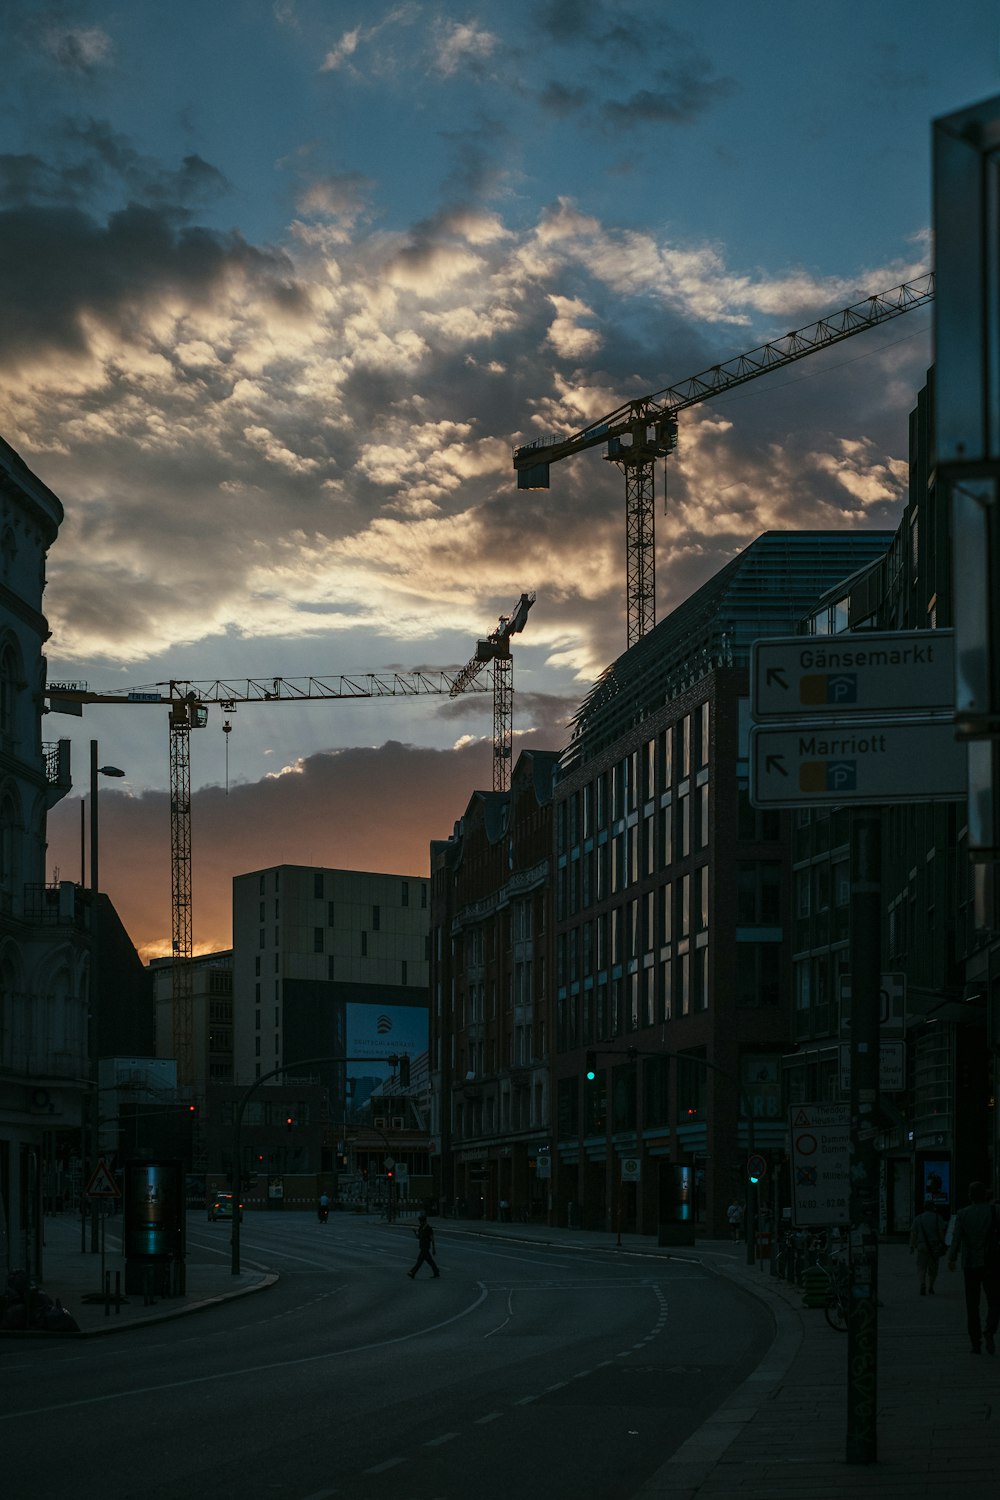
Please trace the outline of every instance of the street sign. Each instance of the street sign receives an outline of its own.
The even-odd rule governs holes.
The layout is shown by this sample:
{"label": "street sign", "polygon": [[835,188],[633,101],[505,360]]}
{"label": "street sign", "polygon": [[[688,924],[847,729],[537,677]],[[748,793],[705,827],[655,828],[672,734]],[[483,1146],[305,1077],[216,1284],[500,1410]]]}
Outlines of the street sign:
{"label": "street sign", "polygon": [[[897,1039],[884,1039],[879,1042],[879,1087],[881,1092],[902,1092],[905,1088],[905,1042]],[[840,1043],[840,1066],[841,1088],[843,1092],[850,1093],[851,1068],[849,1043]]]}
{"label": "street sign", "polygon": [[792,1209],[794,1222],[799,1226],[828,1226],[849,1222],[850,1110],[847,1104],[798,1104],[789,1110],[792,1178]]}
{"label": "street sign", "polygon": [[828,722],[752,728],[750,735],[750,802],[756,807],[881,804],[963,799],[967,789],[967,749],[955,737],[954,725],[949,720],[885,720],[878,722]]}
{"label": "street sign", "polygon": [[764,1156],[758,1153],[753,1153],[747,1158],[746,1168],[748,1176],[757,1179],[763,1178],[766,1174],[767,1168],[767,1162]]}
{"label": "street sign", "polygon": [[[879,1005],[879,1024],[883,1032],[903,1032],[905,1028],[906,986],[906,975],[901,972],[883,972],[880,976]],[[839,980],[840,1028],[842,1034],[849,1033],[851,1024],[850,1004],[851,1000],[851,975],[842,975]]]}
{"label": "street sign", "polygon": [[91,1176],[85,1190],[85,1196],[103,1198],[117,1198],[121,1197],[120,1189],[104,1158],[101,1158]]}
{"label": "street sign", "polygon": [[641,1176],[641,1162],[639,1158],[631,1157],[626,1157],[621,1159],[621,1178],[622,1182],[636,1182],[640,1180]]}
{"label": "street sign", "polygon": [[885,632],[856,632],[823,637],[807,636],[758,640],[751,650],[751,713],[756,722],[830,718],[841,713],[854,717],[900,713],[955,712],[954,632],[949,630]]}

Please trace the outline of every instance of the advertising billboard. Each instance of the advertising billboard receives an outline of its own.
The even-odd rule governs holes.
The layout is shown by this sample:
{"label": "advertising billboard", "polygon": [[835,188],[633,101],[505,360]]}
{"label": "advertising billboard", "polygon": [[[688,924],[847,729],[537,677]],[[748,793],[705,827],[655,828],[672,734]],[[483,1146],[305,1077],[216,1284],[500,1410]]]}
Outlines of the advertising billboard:
{"label": "advertising billboard", "polygon": [[392,1055],[407,1054],[411,1060],[427,1051],[429,1036],[429,1017],[427,1009],[421,1006],[348,1002],[346,1006],[347,1028],[347,1056],[352,1059],[369,1058],[374,1060],[348,1064],[348,1071],[373,1079],[376,1084],[390,1077],[394,1069],[387,1059]]}

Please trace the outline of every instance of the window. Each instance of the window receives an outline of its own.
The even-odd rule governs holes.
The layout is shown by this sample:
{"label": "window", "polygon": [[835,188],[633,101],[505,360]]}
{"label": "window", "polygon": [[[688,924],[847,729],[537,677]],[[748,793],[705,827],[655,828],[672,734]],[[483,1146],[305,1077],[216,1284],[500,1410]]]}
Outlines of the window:
{"label": "window", "polygon": [[409,882],[405,880],[401,882],[401,905],[404,907],[408,907],[409,903]]}
{"label": "window", "polygon": [[401,984],[405,986],[408,982],[408,963],[405,959],[401,961]]}
{"label": "window", "polygon": [[335,926],[335,907],[333,901],[329,901],[327,907],[327,924],[330,928]]}
{"label": "window", "polygon": [[380,931],[380,908],[377,904],[372,907],[372,931]]}
{"label": "window", "polygon": [[368,949],[368,944],[367,940],[368,936],[367,931],[362,930],[360,934],[360,942],[361,956],[366,958]]}
{"label": "window", "polygon": [[321,872],[314,873],[314,898],[322,899],[324,894],[324,878]]}
{"label": "window", "polygon": [[314,935],[313,939],[314,953],[323,953],[324,949],[324,929],[321,925],[314,928]]}

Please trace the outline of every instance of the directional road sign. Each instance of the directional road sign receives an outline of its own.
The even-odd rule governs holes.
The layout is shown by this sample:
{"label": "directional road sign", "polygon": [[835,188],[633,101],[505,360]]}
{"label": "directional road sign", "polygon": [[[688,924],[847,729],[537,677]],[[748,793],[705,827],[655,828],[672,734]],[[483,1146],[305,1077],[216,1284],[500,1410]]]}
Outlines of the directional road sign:
{"label": "directional road sign", "polygon": [[834,635],[765,639],[754,642],[751,655],[751,715],[757,722],[786,722],[846,715],[855,718],[900,713],[955,712],[954,632],[949,630],[880,632],[859,632]]}
{"label": "directional road sign", "polygon": [[880,722],[829,722],[752,728],[750,736],[750,801],[757,807],[891,803],[962,799],[967,793],[967,747],[956,740],[954,724],[948,720],[884,720]]}

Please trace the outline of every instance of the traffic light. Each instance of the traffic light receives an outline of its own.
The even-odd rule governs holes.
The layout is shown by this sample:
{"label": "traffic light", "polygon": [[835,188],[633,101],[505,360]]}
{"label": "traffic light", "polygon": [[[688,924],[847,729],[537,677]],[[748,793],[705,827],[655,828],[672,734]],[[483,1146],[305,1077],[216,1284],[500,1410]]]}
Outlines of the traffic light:
{"label": "traffic light", "polygon": [[196,1104],[192,1103],[188,1105],[188,1110],[189,1114],[194,1115],[196,1112]]}
{"label": "traffic light", "polygon": [[586,1059],[585,1076],[588,1081],[595,1081],[597,1070],[597,1052],[589,1049],[586,1053]]}
{"label": "traffic light", "polygon": [[749,1173],[749,1182],[753,1185],[757,1185],[760,1181],[760,1174],[752,1168]]}
{"label": "traffic light", "polygon": [[394,1172],[391,1168],[386,1170],[386,1178],[389,1183],[393,1182],[394,1176]]}
{"label": "traffic light", "polygon": [[291,1132],[295,1125],[295,1120],[293,1114],[288,1114],[286,1117],[286,1127],[287,1131]]}
{"label": "traffic light", "polygon": [[399,1057],[399,1083],[402,1088],[408,1088],[410,1085],[410,1060],[407,1054]]}

